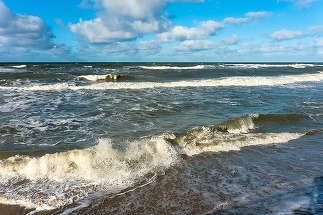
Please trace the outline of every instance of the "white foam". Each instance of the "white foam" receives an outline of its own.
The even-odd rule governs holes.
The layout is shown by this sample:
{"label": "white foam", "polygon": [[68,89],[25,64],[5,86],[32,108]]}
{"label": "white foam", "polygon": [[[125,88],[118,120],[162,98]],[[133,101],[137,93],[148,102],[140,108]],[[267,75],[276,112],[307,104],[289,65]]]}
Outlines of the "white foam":
{"label": "white foam", "polygon": [[[2,204],[13,205],[19,205],[30,209],[35,208],[35,212],[38,211],[47,210],[56,209],[54,208],[44,204],[41,206],[35,204],[27,199],[17,199],[19,200],[12,199],[8,199],[0,196],[0,201]],[[32,211],[31,213],[27,213],[29,214],[33,214]]]}
{"label": "white foam", "polygon": [[87,80],[92,81],[104,80],[107,76],[109,74],[104,74],[106,75],[85,75],[79,76],[79,78],[83,78]]}
{"label": "white foam", "polygon": [[[177,153],[174,148],[161,137],[132,142],[125,148],[121,150],[116,149],[109,140],[104,139],[100,139],[98,145],[92,148],[44,155],[38,158],[33,157],[16,156],[0,161],[0,187],[4,194],[1,197],[0,202],[5,203],[14,202],[27,207],[39,210],[50,208],[57,208],[81,199],[89,194],[99,190],[109,190],[112,192],[117,192],[130,186],[133,186],[136,181],[141,181],[148,172],[155,172],[168,167],[177,161]],[[21,182],[19,186],[14,185]]]}
{"label": "white foam", "polygon": [[37,97],[28,97],[28,98],[24,95],[20,95],[14,94],[12,95],[8,94],[1,106],[0,112],[13,112],[17,110],[17,109],[20,110],[26,109],[31,107],[30,106],[33,102],[37,102],[38,101]]}
{"label": "white foam", "polygon": [[114,74],[104,74],[102,75],[87,75],[79,76],[79,78],[81,78],[91,81],[105,80],[106,78],[115,80],[119,78],[117,77],[120,75]]}
{"label": "white foam", "polygon": [[301,137],[305,134],[299,133],[261,133],[235,134],[229,134],[231,133],[223,134],[224,133],[218,134],[214,133],[212,134],[202,134],[195,138],[194,143],[189,144],[183,143],[181,144],[182,148],[182,151],[186,154],[190,156],[204,152],[218,152],[237,151],[246,146],[263,145],[274,144],[285,143]]}
{"label": "white foam", "polygon": [[[102,191],[110,193],[115,193],[119,192],[123,189],[133,186],[136,182],[140,182],[147,179],[147,174],[153,172],[153,179],[158,171],[163,171],[178,161],[178,154],[184,153],[190,156],[204,152],[224,152],[234,150],[239,150],[243,147],[255,145],[261,145],[283,143],[299,138],[305,134],[299,133],[240,133],[212,132],[206,131],[194,136],[195,144],[191,142],[181,143],[176,148],[164,139],[175,139],[176,137],[171,134],[166,134],[148,139],[144,139],[128,143],[126,147],[118,148],[114,147],[110,140],[104,139],[100,139],[98,145],[89,149],[77,150],[45,155],[41,157],[15,156],[4,160],[0,160],[0,188],[3,192],[0,197],[0,203],[6,203],[17,204],[38,210],[57,208],[83,199],[90,194],[95,192]],[[248,124],[245,129],[252,129],[253,126]]]}
{"label": "white foam", "polygon": [[224,68],[228,67],[229,68],[246,69],[250,69],[267,68],[282,68],[287,67],[296,68],[300,68],[313,67],[317,65],[313,64],[302,64],[296,63],[294,64],[228,64],[220,65],[220,67],[224,67]]}
{"label": "white foam", "polygon": [[19,69],[24,68],[28,67],[26,66],[28,65],[13,65],[15,66],[11,66],[11,67]]}
{"label": "white foam", "polygon": [[[45,85],[34,85],[22,87],[0,86],[0,90],[11,90],[34,91],[45,91],[68,90],[104,90],[111,89],[109,90],[127,89],[138,90],[142,89],[159,88],[174,88],[197,87],[220,87],[239,86],[243,87],[264,86],[275,86],[292,84],[306,82],[318,82],[323,81],[323,72],[312,74],[291,75],[281,76],[252,77],[233,77],[218,79],[197,80],[187,81],[165,82],[112,82],[96,83],[89,85],[77,86],[66,83],[61,83]],[[93,80],[99,78],[94,76],[93,76]]]}
{"label": "white foam", "polygon": [[183,70],[198,69],[196,70],[203,69],[213,68],[216,66],[210,65],[197,65],[195,66],[139,66],[139,68],[150,70]]}
{"label": "white foam", "polygon": [[7,72],[12,72],[16,69],[10,68],[1,68],[0,66],[0,74],[2,72],[6,73]]}

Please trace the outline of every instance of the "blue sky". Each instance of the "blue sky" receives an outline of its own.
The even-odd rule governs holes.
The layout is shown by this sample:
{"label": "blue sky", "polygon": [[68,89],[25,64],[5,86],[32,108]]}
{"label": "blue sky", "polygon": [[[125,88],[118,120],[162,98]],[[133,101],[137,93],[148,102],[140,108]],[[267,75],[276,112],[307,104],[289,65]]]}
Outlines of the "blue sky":
{"label": "blue sky", "polygon": [[15,61],[138,61],[235,62],[323,62],[323,0],[171,0],[33,0],[0,0],[0,62]]}

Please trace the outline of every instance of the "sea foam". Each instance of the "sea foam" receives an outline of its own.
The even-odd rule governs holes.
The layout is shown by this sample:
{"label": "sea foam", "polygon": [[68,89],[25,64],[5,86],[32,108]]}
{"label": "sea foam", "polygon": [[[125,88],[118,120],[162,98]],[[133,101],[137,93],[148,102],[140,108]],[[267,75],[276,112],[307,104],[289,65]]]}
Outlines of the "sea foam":
{"label": "sea foam", "polygon": [[11,67],[19,69],[25,68],[28,66],[26,65],[15,65]]}
{"label": "sea foam", "polygon": [[215,68],[215,66],[211,65],[203,65],[187,66],[167,66],[158,65],[154,66],[139,66],[139,68],[150,70],[197,70],[204,69]]}
{"label": "sea foam", "polygon": [[256,115],[252,116],[247,115],[240,118],[230,120],[220,125],[204,126],[195,128],[170,140],[172,142],[178,144],[181,149],[181,152],[190,156],[204,152],[218,152],[237,151],[246,146],[263,145],[283,143],[300,138],[306,134],[301,132],[288,133],[290,132],[274,133],[254,133],[249,131],[256,128],[254,121],[260,116]]}
{"label": "sea foam", "polygon": [[136,182],[149,179],[146,174],[163,170],[173,164],[177,161],[177,154],[173,148],[162,138],[155,138],[132,142],[122,149],[115,147],[108,139],[100,139],[98,145],[92,148],[80,150],[75,150],[53,154],[49,154],[39,157],[19,156],[11,157],[5,160],[0,161],[0,185],[1,189],[4,193],[1,197],[1,202],[6,203],[18,203],[26,207],[35,208],[39,210],[60,207],[74,202],[83,198],[89,194],[99,190],[104,190],[108,192],[117,192],[128,187],[133,186]]}
{"label": "sea foam", "polygon": [[[323,72],[312,74],[291,75],[279,76],[251,77],[233,77],[217,79],[196,80],[184,81],[162,82],[122,82],[114,83],[116,82],[93,83],[93,84],[77,86],[78,85],[67,83],[62,83],[37,85],[33,85],[21,87],[1,86],[0,85],[0,89],[7,90],[38,91],[72,90],[109,90],[128,89],[135,90],[157,88],[175,88],[198,87],[228,87],[233,86],[246,87],[269,86],[277,86],[284,85],[307,82],[318,82],[323,81]],[[89,79],[93,79],[101,78],[101,76],[89,76]]]}
{"label": "sea foam", "polygon": [[108,139],[99,139],[98,144],[91,148],[48,154],[38,157],[23,156],[17,155],[0,161],[0,187],[3,192],[0,197],[0,202],[8,204],[18,204],[38,210],[43,210],[61,207],[81,200],[93,193],[104,191],[105,195],[119,192],[124,189],[143,184],[148,184],[150,180],[154,180],[156,176],[181,160],[179,155],[184,154],[191,156],[205,152],[225,152],[233,150],[239,150],[243,147],[257,145],[262,145],[284,143],[302,137],[306,133],[254,133],[249,131],[255,128],[254,119],[260,115],[246,116],[231,120],[219,125],[197,127],[181,135],[177,135],[165,133],[161,135],[121,144],[114,144]]}

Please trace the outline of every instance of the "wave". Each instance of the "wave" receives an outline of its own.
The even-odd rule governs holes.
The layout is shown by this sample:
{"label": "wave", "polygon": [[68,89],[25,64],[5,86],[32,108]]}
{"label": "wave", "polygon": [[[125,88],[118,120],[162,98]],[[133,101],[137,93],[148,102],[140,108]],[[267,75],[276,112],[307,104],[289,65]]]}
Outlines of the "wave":
{"label": "wave", "polygon": [[262,118],[272,117],[270,115],[247,115],[240,118],[233,119],[218,125],[204,126],[191,129],[185,133],[176,135],[167,133],[149,138],[144,138],[133,142],[113,144],[109,139],[99,139],[97,145],[91,148],[43,155],[36,157],[17,155],[7,158],[8,154],[4,154],[5,159],[0,159],[0,187],[2,191],[0,195],[0,202],[8,204],[18,204],[38,210],[45,210],[57,208],[83,200],[91,194],[101,192],[105,195],[116,193],[131,187],[141,186],[152,182],[158,174],[162,173],[171,166],[181,161],[181,154],[191,156],[205,152],[226,152],[232,150],[239,150],[243,147],[257,145],[285,143],[308,134],[316,134],[321,129],[311,133],[307,132],[257,133],[252,131],[256,127],[255,122]]}
{"label": "wave", "polygon": [[287,142],[291,140],[297,139],[308,133],[302,132],[297,132],[291,133],[287,132],[277,133],[253,133],[249,131],[256,127],[255,122],[259,115],[251,116],[247,115],[244,117],[230,120],[220,125],[197,127],[185,133],[169,139],[168,140],[174,144],[178,145],[184,153],[191,156],[199,153],[208,151],[217,152],[221,152],[235,150],[239,150],[243,147],[247,146],[260,145],[274,144]]}
{"label": "wave", "polygon": [[292,68],[301,69],[309,67],[314,67],[319,65],[313,64],[302,64],[298,63],[292,64],[262,64],[264,63],[258,64],[253,64],[249,63],[251,64],[224,64],[219,66],[222,67],[228,68],[243,69],[251,69],[268,68],[281,68],[288,67]]}
{"label": "wave", "polygon": [[98,81],[103,80],[108,81],[120,79],[120,78],[124,78],[125,77],[118,74],[104,74],[102,75],[86,75],[78,76],[79,79],[84,79],[90,81]]}
{"label": "wave", "polygon": [[258,63],[260,64],[250,63],[243,64],[241,63],[234,64],[228,63],[230,64],[218,64],[210,65],[202,64],[204,65],[186,66],[170,66],[164,65],[144,66],[139,66],[139,68],[150,70],[186,70],[193,69],[197,70],[202,69],[226,68],[245,69],[250,69],[269,68],[282,68],[287,67],[299,69],[310,67],[321,66],[316,64],[303,63],[299,63],[281,64],[272,64]]}
{"label": "wave", "polygon": [[[60,83],[44,85],[34,85],[21,87],[1,86],[0,84],[0,89],[4,90],[8,90],[37,91],[44,91],[67,90],[106,90],[131,89],[136,90],[154,88],[174,88],[197,87],[224,87],[235,86],[246,87],[269,86],[277,86],[284,85],[307,82],[318,82],[323,81],[323,72],[312,74],[293,75],[279,76],[255,77],[233,77],[218,79],[197,80],[187,81],[165,82],[120,82],[116,83],[112,82],[104,82],[96,83],[88,85],[79,85],[68,83]],[[97,80],[97,78],[104,78],[104,76],[87,76],[88,79]]]}
{"label": "wave", "polygon": [[21,68],[26,68],[28,66],[26,65],[15,65],[10,67],[20,69],[23,69]]}
{"label": "wave", "polygon": [[120,149],[114,147],[110,141],[105,139],[100,139],[98,145],[89,149],[71,151],[45,155],[40,157],[17,156],[9,158],[0,162],[0,184],[2,192],[0,196],[1,203],[18,203],[26,207],[40,210],[57,208],[81,199],[89,194],[99,190],[103,190],[111,193],[118,192],[143,180],[148,180],[159,171],[168,167],[177,161],[177,154],[174,149],[161,138],[152,138],[154,139],[137,141],[130,143],[126,148]]}
{"label": "wave", "polygon": [[15,69],[13,68],[0,67],[0,73],[11,73],[15,71]]}
{"label": "wave", "polygon": [[192,70],[209,69],[214,68],[217,66],[211,65],[203,65],[187,66],[164,66],[161,65],[157,66],[139,66],[139,68],[150,70],[188,70],[192,69]]}

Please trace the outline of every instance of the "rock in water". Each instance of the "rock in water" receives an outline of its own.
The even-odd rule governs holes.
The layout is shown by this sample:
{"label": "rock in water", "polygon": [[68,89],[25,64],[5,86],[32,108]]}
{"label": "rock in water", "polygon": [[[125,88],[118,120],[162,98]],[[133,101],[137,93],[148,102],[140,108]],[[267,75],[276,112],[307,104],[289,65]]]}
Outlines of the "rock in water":
{"label": "rock in water", "polygon": [[117,74],[108,74],[105,79],[107,81],[113,81],[118,79],[122,76],[121,75]]}

